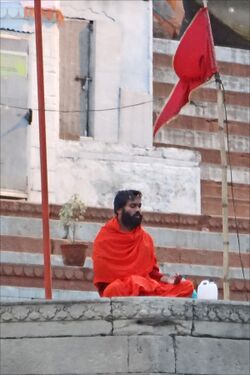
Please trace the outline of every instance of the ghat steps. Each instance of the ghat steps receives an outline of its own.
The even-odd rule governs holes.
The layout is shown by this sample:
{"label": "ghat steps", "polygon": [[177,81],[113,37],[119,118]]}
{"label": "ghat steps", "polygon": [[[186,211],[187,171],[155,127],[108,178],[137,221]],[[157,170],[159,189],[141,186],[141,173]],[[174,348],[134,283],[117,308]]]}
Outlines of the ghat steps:
{"label": "ghat steps", "polygon": [[[203,279],[212,279],[217,282],[221,297],[222,287],[223,248],[221,230],[221,218],[201,215],[162,214],[149,212],[144,214],[144,225],[154,238],[158,262],[163,272],[178,272],[198,283]],[[1,272],[2,298],[17,298],[22,295],[32,298],[32,288],[43,288],[43,277],[42,232],[41,205],[18,201],[1,200]],[[93,241],[96,234],[106,220],[112,216],[112,211],[107,209],[88,208],[85,221],[79,223],[76,234],[78,240],[83,240],[89,243],[87,257],[84,268],[64,266],[61,258],[60,245],[63,231],[58,219],[59,206],[51,205],[50,210],[51,256],[53,283],[53,289],[59,290],[57,294],[63,296],[64,291],[78,291],[81,297],[92,297],[97,295],[92,282],[93,275],[91,258]],[[241,256],[239,256],[237,236],[235,232],[235,221],[231,219],[229,223],[230,233],[230,255],[231,299],[238,300],[245,300],[250,290],[249,273],[249,221],[243,218],[238,221]],[[34,299],[43,294],[35,290]],[[14,288],[27,288],[22,290]]]}

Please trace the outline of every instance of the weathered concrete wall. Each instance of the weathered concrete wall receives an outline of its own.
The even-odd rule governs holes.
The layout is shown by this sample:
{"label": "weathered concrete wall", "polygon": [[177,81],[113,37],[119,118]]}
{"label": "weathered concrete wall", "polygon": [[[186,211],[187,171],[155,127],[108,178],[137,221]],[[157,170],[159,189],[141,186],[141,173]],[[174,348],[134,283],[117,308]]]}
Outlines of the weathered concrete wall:
{"label": "weathered concrete wall", "polygon": [[94,301],[45,302],[2,304],[1,311],[1,374],[9,375],[30,374],[133,374],[137,373],[146,374],[172,374],[243,375],[249,373],[249,305],[245,303],[194,301],[186,299],[151,298],[117,298]]}
{"label": "weathered concrete wall", "polygon": [[200,154],[191,151],[172,149],[147,149],[129,146],[86,141],[79,144],[61,141],[57,165],[57,171],[55,183],[59,187],[55,202],[60,204],[69,198],[72,191],[79,194],[89,206],[112,208],[115,191],[133,188],[143,191],[143,208],[150,211],[191,213],[200,214]]}
{"label": "weathered concrete wall", "polygon": [[[152,211],[199,214],[201,210],[200,201],[200,155],[196,152],[176,149],[156,150],[152,145],[152,3],[139,0],[131,2],[125,1],[86,1],[62,1],[55,4],[62,12],[65,18],[90,20],[94,22],[91,49],[91,61],[93,77],[90,104],[90,125],[92,137],[81,137],[79,141],[59,140],[60,127],[59,118],[59,104],[60,100],[59,83],[60,76],[59,72],[60,58],[59,42],[60,26],[54,23],[43,22],[43,32],[45,93],[47,141],[48,179],[49,202],[62,204],[74,193],[78,193],[88,206],[111,208],[115,192],[120,189],[129,188],[141,189],[144,196],[144,209]],[[27,192],[28,200],[32,202],[41,202],[40,160],[36,68],[36,51],[34,29],[34,23],[24,19],[21,25],[13,18],[11,28],[29,33],[29,108],[33,108],[33,121],[28,130],[28,150],[27,155],[28,165]],[[93,109],[115,108],[109,111],[93,111]]]}

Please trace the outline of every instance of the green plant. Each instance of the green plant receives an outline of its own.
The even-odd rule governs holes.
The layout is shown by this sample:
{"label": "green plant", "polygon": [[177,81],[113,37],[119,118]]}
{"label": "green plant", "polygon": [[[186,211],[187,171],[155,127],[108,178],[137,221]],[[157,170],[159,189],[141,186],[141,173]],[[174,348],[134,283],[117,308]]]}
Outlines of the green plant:
{"label": "green plant", "polygon": [[85,205],[77,194],[74,194],[62,207],[59,212],[59,217],[62,224],[65,230],[65,234],[64,238],[70,240],[74,243],[75,241],[76,225],[79,220],[83,220],[85,215],[86,210],[86,206]]}

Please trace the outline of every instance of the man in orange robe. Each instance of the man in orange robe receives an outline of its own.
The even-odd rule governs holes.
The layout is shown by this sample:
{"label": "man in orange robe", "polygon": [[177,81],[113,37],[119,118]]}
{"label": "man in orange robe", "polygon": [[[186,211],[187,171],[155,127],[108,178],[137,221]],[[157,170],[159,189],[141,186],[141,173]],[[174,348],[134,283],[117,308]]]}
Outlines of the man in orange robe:
{"label": "man in orange robe", "polygon": [[171,276],[160,273],[156,260],[153,241],[151,236],[141,227],[142,216],[141,211],[141,192],[134,190],[124,190],[117,193],[114,202],[114,208],[115,216],[102,227],[94,242],[93,254],[94,274],[94,283],[98,290],[100,295],[104,297],[127,296],[155,296],[178,297],[191,297],[194,288],[191,281],[182,279],[180,275]]}

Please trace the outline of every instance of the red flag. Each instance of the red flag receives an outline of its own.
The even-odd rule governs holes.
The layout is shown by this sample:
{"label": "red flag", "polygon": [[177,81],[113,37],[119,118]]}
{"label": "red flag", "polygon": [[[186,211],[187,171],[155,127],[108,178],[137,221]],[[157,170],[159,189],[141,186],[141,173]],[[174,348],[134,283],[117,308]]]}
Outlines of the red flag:
{"label": "red flag", "polygon": [[154,136],[160,128],[160,127],[174,118],[180,111],[183,106],[188,102],[191,91],[210,79],[212,75],[218,71],[217,64],[215,58],[213,38],[210,23],[209,16],[207,8],[201,8],[197,13],[182,38],[176,51],[173,61],[173,66],[176,73],[179,78],[179,82],[174,87],[168,99],[154,125]]}

